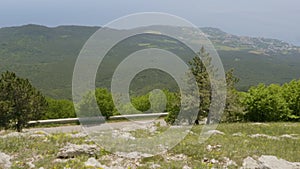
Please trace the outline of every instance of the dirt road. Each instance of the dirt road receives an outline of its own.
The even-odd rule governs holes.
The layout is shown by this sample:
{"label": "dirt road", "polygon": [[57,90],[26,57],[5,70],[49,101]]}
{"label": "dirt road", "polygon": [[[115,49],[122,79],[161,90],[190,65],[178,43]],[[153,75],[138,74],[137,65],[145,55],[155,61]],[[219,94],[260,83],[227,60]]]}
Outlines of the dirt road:
{"label": "dirt road", "polygon": [[80,125],[66,126],[53,127],[41,128],[35,128],[27,129],[23,130],[26,132],[43,131],[49,133],[59,133],[61,132],[66,133],[77,132],[81,132],[87,129],[89,130],[93,129],[96,130],[100,130],[119,129],[125,129],[132,130],[140,128],[144,128],[154,123],[158,123],[158,122],[162,125],[166,125],[165,121],[162,119],[157,119],[153,121],[151,120],[130,121],[122,122],[114,122],[106,123],[99,125],[94,126],[84,127]]}

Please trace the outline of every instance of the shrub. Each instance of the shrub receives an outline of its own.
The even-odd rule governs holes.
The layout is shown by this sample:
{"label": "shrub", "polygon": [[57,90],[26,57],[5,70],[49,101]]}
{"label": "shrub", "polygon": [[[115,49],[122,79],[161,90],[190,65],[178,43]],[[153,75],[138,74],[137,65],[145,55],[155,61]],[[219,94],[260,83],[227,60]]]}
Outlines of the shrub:
{"label": "shrub", "polygon": [[[114,114],[115,111],[116,113],[115,107],[113,102],[111,93],[109,93],[107,89],[99,88],[97,88],[95,92],[88,92],[83,98],[77,105],[76,107],[77,111],[79,117],[94,117],[103,116],[107,119]],[[101,116],[99,113],[100,113],[99,110],[99,108],[101,112]]]}
{"label": "shrub", "polygon": [[261,84],[256,87],[251,87],[246,96],[244,103],[245,104],[247,113],[246,114],[246,120],[251,121],[259,122],[282,121],[287,120],[288,116],[290,115],[291,111],[289,108],[288,104],[283,96],[283,92],[282,88],[278,85],[273,84],[269,86],[268,87],[263,84]]}
{"label": "shrub", "polygon": [[46,111],[45,112],[45,116],[44,114],[43,119],[53,119],[68,118],[72,118],[76,117],[75,108],[74,110],[73,102],[68,100],[55,100],[53,99],[49,98],[47,99],[48,105],[48,107]]}

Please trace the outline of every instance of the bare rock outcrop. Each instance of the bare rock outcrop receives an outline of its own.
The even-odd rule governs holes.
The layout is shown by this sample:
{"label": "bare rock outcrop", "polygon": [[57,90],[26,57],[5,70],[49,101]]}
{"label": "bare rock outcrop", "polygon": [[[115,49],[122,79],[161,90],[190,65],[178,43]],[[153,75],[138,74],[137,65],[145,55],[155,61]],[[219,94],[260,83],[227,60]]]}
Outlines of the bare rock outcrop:
{"label": "bare rock outcrop", "polygon": [[60,149],[57,155],[58,158],[72,158],[77,156],[80,155],[84,154],[89,155],[91,156],[95,154],[100,150],[97,145],[89,145],[85,144],[79,145],[68,143],[66,146]]}
{"label": "bare rock outcrop", "polygon": [[277,157],[273,156],[262,155],[261,157],[260,157],[256,160],[251,157],[246,157],[248,158],[244,159],[242,168],[240,169],[300,169],[300,162],[290,162],[283,159],[278,159]]}
{"label": "bare rock outcrop", "polygon": [[4,153],[0,152],[0,168],[7,169],[11,168],[12,163],[11,163],[10,159],[11,161],[11,156],[8,155]]}

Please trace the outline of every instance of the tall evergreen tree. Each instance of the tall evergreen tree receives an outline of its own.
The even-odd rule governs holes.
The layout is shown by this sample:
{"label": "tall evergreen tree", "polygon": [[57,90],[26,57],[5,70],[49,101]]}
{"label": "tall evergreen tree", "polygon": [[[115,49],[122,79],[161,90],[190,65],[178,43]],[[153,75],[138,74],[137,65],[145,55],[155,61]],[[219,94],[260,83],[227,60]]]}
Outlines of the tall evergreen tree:
{"label": "tall evergreen tree", "polygon": [[[194,57],[190,63],[191,74],[189,74],[189,79],[187,79],[187,83],[192,83],[193,76],[197,84],[199,91],[199,103],[191,103],[194,104],[189,106],[192,107],[196,104],[200,105],[199,106],[199,110],[197,118],[189,117],[183,117],[187,120],[196,119],[196,124],[201,120],[206,117],[207,119],[206,123],[210,125],[213,121],[217,121],[221,120],[220,112],[210,112],[210,107],[218,107],[212,104],[225,104],[223,103],[219,103],[217,100],[213,103],[212,102],[212,83],[217,84],[221,82],[217,81],[210,81],[215,79],[210,79],[210,76],[214,76],[217,70],[211,63],[211,58],[208,52],[202,47],[199,52],[197,57]],[[233,70],[231,70],[226,73],[227,88],[227,92],[225,108],[225,117],[222,121],[235,121],[241,118],[241,113],[243,108],[240,102],[238,93],[235,89],[235,84],[239,81],[233,74]],[[171,111],[166,120],[169,123],[174,123],[177,116],[179,110],[175,109],[177,111],[173,112]],[[214,97],[223,97],[220,92]],[[195,95],[195,93],[191,93],[191,95]],[[190,124],[194,122],[189,121]],[[176,106],[180,108],[180,105]]]}
{"label": "tall evergreen tree", "polygon": [[[195,122],[194,120],[198,121],[204,118],[204,117],[208,117],[207,123],[210,123],[210,116],[209,111],[211,100],[212,93],[211,92],[211,86],[209,78],[209,74],[214,72],[208,72],[209,69],[209,71],[213,71],[213,67],[211,67],[211,63],[210,65],[211,60],[208,53],[205,50],[203,46],[199,51],[198,56],[195,57],[189,62],[190,66],[190,73],[188,73],[188,79],[186,79],[187,83],[194,83],[194,79],[196,81],[199,91],[198,91],[199,95],[199,99],[200,103],[199,104],[198,99],[195,98],[198,94],[194,93],[194,89],[188,89],[191,91],[188,91],[189,95],[184,99],[188,99],[190,105],[186,105],[189,107],[183,107],[183,108],[186,112],[190,111],[194,111],[195,105],[199,105],[199,109],[198,116],[196,117],[190,117],[191,113],[187,113],[181,117],[177,117],[179,113],[179,109],[177,108],[181,107],[182,108],[179,101],[176,109],[172,110],[171,111],[166,119],[167,122],[172,124],[175,123],[180,123],[186,121],[188,121],[189,124],[193,124]],[[176,119],[180,120],[177,122],[174,120]],[[209,67],[205,67],[205,65],[209,65]],[[183,99],[182,97],[181,95],[181,99]],[[200,56],[201,58],[197,57]]]}
{"label": "tall evergreen tree", "polygon": [[241,93],[236,90],[235,85],[239,80],[238,78],[234,76],[233,69],[230,69],[230,70],[226,72],[226,79],[227,91],[225,108],[224,113],[222,118],[222,122],[235,122],[244,120],[244,107],[242,104],[241,97]]}
{"label": "tall evergreen tree", "polygon": [[32,86],[28,80],[17,77],[15,73],[7,71],[1,75],[0,84],[0,112],[1,122],[0,126],[6,129],[10,128],[15,129],[19,132],[25,127],[27,126],[28,121],[33,120],[37,120],[41,118],[47,105],[46,100],[43,95]]}
{"label": "tall evergreen tree", "polygon": [[[210,123],[211,117],[210,113],[209,115],[209,110],[212,96],[211,85],[209,78],[209,74],[214,72],[207,72],[214,69],[211,66],[211,59],[209,56],[209,52],[208,54],[203,46],[198,54],[202,58],[196,57],[194,57],[192,61],[190,63],[192,75],[194,76],[198,86],[199,90],[200,100],[199,107],[198,120],[202,119],[203,117],[207,117],[207,123]],[[209,65],[209,67],[205,67],[205,65]]]}

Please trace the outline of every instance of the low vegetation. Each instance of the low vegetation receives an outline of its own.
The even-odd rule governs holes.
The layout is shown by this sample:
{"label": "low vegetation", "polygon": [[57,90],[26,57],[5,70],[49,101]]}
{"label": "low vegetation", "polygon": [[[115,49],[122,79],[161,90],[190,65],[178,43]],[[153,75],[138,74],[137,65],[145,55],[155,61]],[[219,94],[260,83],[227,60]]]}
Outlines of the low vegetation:
{"label": "low vegetation", "polygon": [[[231,168],[239,168],[242,164],[244,159],[249,156],[255,158],[264,155],[273,155],[291,162],[295,162],[299,160],[300,142],[300,123],[235,123],[231,124],[220,124],[217,129],[225,134],[217,134],[212,136],[204,143],[199,143],[199,135],[203,126],[195,126],[188,134],[183,141],[167,152],[150,157],[146,157],[139,159],[133,159],[115,156],[106,151],[99,146],[100,151],[92,155],[84,154],[75,155],[73,158],[61,159],[58,156],[60,149],[69,144],[84,145],[82,144],[92,145],[96,144],[86,136],[78,137],[79,133],[64,133],[50,134],[40,131],[17,134],[14,135],[10,132],[0,133],[0,150],[12,157],[12,169],[25,168],[29,168],[33,165],[37,168],[41,167],[48,168],[96,168],[98,167],[89,167],[84,164],[89,158],[93,157],[100,163],[105,166],[110,166],[115,159],[119,158],[120,162],[127,161],[122,166],[137,166],[137,168],[149,168],[155,164],[159,168],[181,168],[186,165],[193,168],[222,168],[225,159],[229,159],[237,165],[228,166]],[[149,137],[144,134],[150,132],[146,130],[136,130],[131,132],[133,137]],[[158,134],[164,131],[168,126],[162,126],[157,128]]]}

